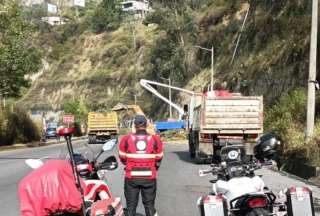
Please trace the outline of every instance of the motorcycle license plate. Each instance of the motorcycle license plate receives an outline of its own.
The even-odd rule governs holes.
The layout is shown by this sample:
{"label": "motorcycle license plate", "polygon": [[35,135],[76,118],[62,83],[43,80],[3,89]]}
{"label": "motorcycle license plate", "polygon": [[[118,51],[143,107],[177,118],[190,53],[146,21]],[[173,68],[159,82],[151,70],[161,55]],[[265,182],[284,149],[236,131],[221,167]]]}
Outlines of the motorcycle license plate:
{"label": "motorcycle license plate", "polygon": [[227,216],[227,207],[226,203],[222,197],[218,196],[209,195],[204,197],[203,196],[200,206],[201,211],[204,215],[205,216],[213,216],[211,215],[218,216]]}

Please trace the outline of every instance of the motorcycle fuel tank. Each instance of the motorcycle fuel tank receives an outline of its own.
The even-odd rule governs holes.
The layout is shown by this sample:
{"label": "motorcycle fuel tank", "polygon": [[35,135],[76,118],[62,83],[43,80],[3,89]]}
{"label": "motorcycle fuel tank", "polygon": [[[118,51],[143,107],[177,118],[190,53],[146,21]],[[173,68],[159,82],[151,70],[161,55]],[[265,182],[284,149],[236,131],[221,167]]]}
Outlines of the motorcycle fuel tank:
{"label": "motorcycle fuel tank", "polygon": [[256,176],[252,178],[246,177],[244,177],[234,178],[226,182],[221,180],[217,181],[214,187],[214,191],[218,194],[223,194],[229,201],[240,196],[251,193],[263,192],[264,184],[263,180],[260,177]]}

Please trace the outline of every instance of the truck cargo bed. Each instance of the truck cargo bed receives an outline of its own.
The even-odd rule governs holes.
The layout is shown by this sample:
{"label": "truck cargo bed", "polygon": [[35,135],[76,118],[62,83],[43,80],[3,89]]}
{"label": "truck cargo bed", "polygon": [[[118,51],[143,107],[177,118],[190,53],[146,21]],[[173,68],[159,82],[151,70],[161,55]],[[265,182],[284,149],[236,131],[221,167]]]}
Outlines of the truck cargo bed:
{"label": "truck cargo bed", "polygon": [[88,116],[88,132],[90,133],[96,131],[118,131],[118,121],[117,114],[114,112],[104,113],[90,112]]}
{"label": "truck cargo bed", "polygon": [[200,121],[201,132],[205,133],[220,134],[259,134],[263,132],[263,97],[239,96],[234,96],[230,97],[204,98],[201,113],[201,123]]}

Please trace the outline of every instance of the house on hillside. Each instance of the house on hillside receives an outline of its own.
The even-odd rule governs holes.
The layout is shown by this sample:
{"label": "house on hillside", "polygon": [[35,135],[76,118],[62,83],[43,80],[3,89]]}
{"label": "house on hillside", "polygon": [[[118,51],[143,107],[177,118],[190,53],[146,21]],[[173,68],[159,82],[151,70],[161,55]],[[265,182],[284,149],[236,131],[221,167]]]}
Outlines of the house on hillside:
{"label": "house on hillside", "polygon": [[44,3],[44,0],[23,0],[21,1],[22,5],[28,6],[37,5],[35,4],[40,4]]}
{"label": "house on hillside", "polygon": [[126,13],[130,14],[136,17],[137,18],[144,18],[146,15],[147,14],[152,11],[152,9],[149,4],[149,1],[144,0],[140,1],[136,0],[137,1],[130,0],[132,1],[123,1],[121,4],[122,11]]}
{"label": "house on hillside", "polygon": [[46,17],[43,17],[40,19],[44,22],[48,22],[47,23],[53,26],[56,25],[62,25],[67,23],[68,21],[68,19],[62,17],[56,16],[50,16]]}
{"label": "house on hillside", "polygon": [[22,0],[22,5],[26,6],[30,6],[40,4],[45,4],[49,3],[57,5],[61,5],[61,7],[72,7],[74,3],[74,0],[65,0],[61,1],[57,0],[53,0],[49,1],[45,0]]}

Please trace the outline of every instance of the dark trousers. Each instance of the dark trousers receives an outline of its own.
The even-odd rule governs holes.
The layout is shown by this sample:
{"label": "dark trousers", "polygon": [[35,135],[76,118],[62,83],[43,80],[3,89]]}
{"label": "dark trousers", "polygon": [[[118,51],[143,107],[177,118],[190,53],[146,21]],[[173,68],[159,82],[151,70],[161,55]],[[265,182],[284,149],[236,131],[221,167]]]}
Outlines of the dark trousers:
{"label": "dark trousers", "polygon": [[141,191],[143,206],[144,204],[145,212],[146,216],[154,216],[156,212],[155,206],[155,202],[156,194],[157,184],[156,180],[138,179],[129,179],[125,178],[124,192],[126,200],[127,212],[127,216],[135,216],[136,212],[136,210],[139,200],[140,191]]}

